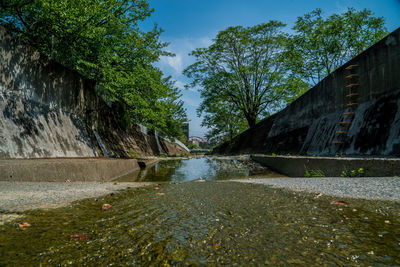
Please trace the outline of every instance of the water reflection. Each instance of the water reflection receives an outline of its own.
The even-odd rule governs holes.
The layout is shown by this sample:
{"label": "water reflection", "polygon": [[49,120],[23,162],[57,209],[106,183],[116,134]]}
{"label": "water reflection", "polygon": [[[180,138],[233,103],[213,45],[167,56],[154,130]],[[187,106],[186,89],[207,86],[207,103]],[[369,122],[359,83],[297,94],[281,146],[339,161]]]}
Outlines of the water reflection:
{"label": "water reflection", "polygon": [[185,160],[166,160],[158,162],[154,165],[143,170],[128,175],[119,179],[120,182],[137,181],[169,181],[180,182],[198,180],[221,180],[246,178],[253,175],[261,175],[269,177],[279,177],[280,175],[258,165],[250,161],[224,158],[222,159],[207,157],[200,158],[193,158]]}

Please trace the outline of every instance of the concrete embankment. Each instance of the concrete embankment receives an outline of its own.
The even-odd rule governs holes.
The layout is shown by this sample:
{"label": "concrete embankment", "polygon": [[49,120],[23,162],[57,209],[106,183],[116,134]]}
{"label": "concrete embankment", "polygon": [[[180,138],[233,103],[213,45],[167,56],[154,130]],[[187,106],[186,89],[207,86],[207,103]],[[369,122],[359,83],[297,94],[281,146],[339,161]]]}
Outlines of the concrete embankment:
{"label": "concrete embankment", "polygon": [[7,32],[4,28],[0,27],[0,158],[42,158],[65,157],[96,157],[100,155],[121,158],[130,158],[139,156],[185,154],[189,152],[181,143],[159,137],[156,133],[147,133],[144,126],[136,125],[130,126],[120,118],[124,115],[123,107],[117,104],[106,103],[96,92],[97,85],[95,81],[86,79],[76,72],[41,54],[34,48]]}
{"label": "concrete embankment", "polygon": [[399,157],[400,151],[400,28],[340,67],[283,110],[261,121],[256,125],[229,141],[214,148],[213,152],[221,154],[233,154],[252,153],[269,154],[274,153],[279,154],[332,156],[337,155],[379,157]]}
{"label": "concrete embankment", "polygon": [[150,164],[158,159],[147,159],[143,160],[131,159],[90,158],[55,158],[51,159],[0,159],[0,180],[5,181],[23,181],[40,182],[44,181],[49,182],[63,182],[67,180],[72,182],[79,181],[109,181],[128,174],[132,172],[140,170],[139,162],[145,162]]}
{"label": "concrete embankment", "polygon": [[357,173],[355,174],[370,177],[379,177],[400,176],[400,159],[394,158],[347,158],[325,157],[313,157],[291,156],[280,156],[258,155],[252,155],[251,159],[273,170],[291,177],[301,177],[305,176],[306,171],[313,172],[319,172],[325,176],[333,177],[337,177],[341,175],[343,171],[350,173],[352,170],[357,171],[361,168],[363,169],[363,173]]}

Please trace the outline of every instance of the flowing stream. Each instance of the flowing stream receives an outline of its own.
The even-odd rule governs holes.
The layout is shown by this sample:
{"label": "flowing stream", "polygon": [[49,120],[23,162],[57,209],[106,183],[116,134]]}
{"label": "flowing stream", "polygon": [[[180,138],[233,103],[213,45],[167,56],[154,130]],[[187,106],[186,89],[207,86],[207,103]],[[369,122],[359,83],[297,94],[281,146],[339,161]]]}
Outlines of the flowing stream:
{"label": "flowing stream", "polygon": [[141,171],[134,172],[118,179],[119,182],[134,182],[138,181],[143,182],[166,182],[170,181],[175,182],[185,182],[199,180],[222,180],[246,178],[257,175],[261,175],[266,178],[271,177],[284,177],[284,176],[263,167],[247,159],[208,157],[201,157],[182,160],[166,160],[158,162]]}
{"label": "flowing stream", "polygon": [[[192,265],[196,266],[233,265],[292,265],[307,266],[311,265],[368,266],[400,266],[400,206],[398,202],[351,199],[341,199],[346,205],[332,205],[338,198],[326,196],[315,198],[313,194],[273,188],[261,185],[232,182],[227,179],[249,178],[253,175],[271,177],[278,175],[246,161],[227,159],[200,158],[188,160],[163,161],[144,171],[124,178],[118,182],[125,180],[155,181],[154,185],[141,188],[132,188],[100,198],[82,200],[60,209],[27,211],[23,220],[29,222],[32,226],[21,229],[12,222],[0,227],[0,266],[82,266],[127,266]],[[113,208],[102,210],[103,204],[111,204]]]}

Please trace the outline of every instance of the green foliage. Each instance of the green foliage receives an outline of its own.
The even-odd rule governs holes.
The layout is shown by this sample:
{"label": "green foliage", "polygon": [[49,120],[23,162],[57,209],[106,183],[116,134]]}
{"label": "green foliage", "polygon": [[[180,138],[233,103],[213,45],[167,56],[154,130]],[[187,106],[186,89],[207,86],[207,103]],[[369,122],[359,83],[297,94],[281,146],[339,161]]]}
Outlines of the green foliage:
{"label": "green foliage", "polygon": [[342,172],[340,176],[343,177],[361,177],[365,176],[365,170],[362,168],[357,169],[359,170],[354,170],[346,171],[348,170],[342,171]]}
{"label": "green foliage", "polygon": [[321,9],[317,9],[298,18],[293,30],[294,34],[285,34],[281,31],[285,24],[274,21],[250,27],[231,27],[219,32],[209,47],[196,49],[190,54],[196,58],[196,62],[185,69],[184,74],[192,79],[191,87],[199,86],[202,99],[198,112],[199,116],[204,115],[202,125],[209,128],[208,137],[222,137],[230,140],[247,126],[252,127],[261,118],[267,117],[284,107],[306,91],[311,85],[315,85],[337,68],[366,48],[383,38],[387,33],[384,23],[384,19],[373,17],[372,12],[366,9],[358,11],[350,7],[345,13],[324,17]]}
{"label": "green foliage", "polygon": [[128,150],[127,152],[131,158],[138,158],[139,156],[136,152],[132,150]]}
{"label": "green foliage", "polygon": [[200,149],[200,146],[196,144],[191,143],[186,146],[190,149]]}
{"label": "green foliage", "polygon": [[285,57],[288,65],[294,77],[299,77],[305,82],[310,83],[315,85],[341,65],[387,35],[387,30],[384,26],[384,17],[375,18],[371,11],[366,9],[357,12],[354,8],[348,8],[347,11],[341,14],[334,14],[328,17],[324,17],[321,9],[316,9],[298,18],[293,29],[295,33],[289,40]]}
{"label": "green foliage", "polygon": [[185,119],[185,111],[182,107],[182,103],[178,99],[180,95],[169,78],[163,78],[162,72],[152,65],[162,56],[172,55],[163,50],[168,44],[158,40],[162,30],[156,26],[150,32],[144,32],[138,27],[139,23],[151,15],[152,11],[146,0],[39,0],[31,1],[9,0],[0,2],[0,23],[11,31],[37,48],[42,52],[63,64],[80,72],[84,77],[96,80],[98,93],[111,105],[116,107],[123,112],[122,119],[126,127],[133,121],[162,131],[170,135],[179,135],[181,122]]}
{"label": "green foliage", "polygon": [[[367,9],[358,11],[350,7],[346,12],[325,17],[320,8],[299,17],[293,28],[294,35],[282,33],[284,23],[273,21],[249,27],[231,27],[219,32],[209,47],[196,49],[191,53],[197,61],[184,70],[184,74],[193,80],[190,86],[199,86],[202,100],[197,114],[205,116],[202,125],[209,128],[208,138],[230,139],[248,127],[254,126],[259,119],[269,116],[285,106],[348,60],[387,34],[383,17],[377,18]],[[159,40],[162,30],[156,26],[150,32],[143,32],[139,26],[153,11],[146,0],[37,0],[33,1],[9,0],[0,2],[0,24],[39,49],[43,53],[71,68],[75,69],[87,78],[97,80],[97,92],[112,106],[118,110],[121,120],[127,128],[133,121],[163,132],[170,136],[182,136],[181,123],[187,120],[179,92],[169,77],[164,78],[162,73],[154,64],[162,56],[173,56],[164,50],[167,44]]]}
{"label": "green foliage", "polygon": [[227,101],[221,97],[214,97],[202,102],[197,110],[198,115],[204,114],[201,126],[206,127],[209,129],[205,136],[208,140],[215,138],[217,142],[219,138],[220,139],[226,139],[231,140],[240,132],[248,128],[248,126],[245,119],[240,115],[240,112],[236,112],[231,102]]}
{"label": "green foliage", "polygon": [[193,80],[190,86],[199,86],[202,99],[202,103],[198,111],[199,115],[205,113],[203,125],[212,129],[209,136],[216,136],[217,131],[230,137],[246,128],[245,123],[250,127],[255,125],[259,118],[270,115],[273,111],[285,104],[290,99],[298,95],[297,88],[291,85],[299,81],[285,76],[285,68],[282,54],[286,41],[286,37],[280,30],[286,25],[277,21],[270,22],[250,27],[230,27],[218,33],[211,46],[194,50],[191,54],[196,58],[196,62],[185,69],[184,74]]}
{"label": "green foliage", "polygon": [[321,170],[309,170],[307,168],[304,174],[305,177],[325,177],[325,175],[323,171]]}

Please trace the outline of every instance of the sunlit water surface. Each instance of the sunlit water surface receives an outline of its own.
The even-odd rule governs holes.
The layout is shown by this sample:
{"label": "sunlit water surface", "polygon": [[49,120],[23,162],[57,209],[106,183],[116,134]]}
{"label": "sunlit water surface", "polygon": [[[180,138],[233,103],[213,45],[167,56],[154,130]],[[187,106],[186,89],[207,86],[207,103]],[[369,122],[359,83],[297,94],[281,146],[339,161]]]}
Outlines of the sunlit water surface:
{"label": "sunlit water surface", "polygon": [[221,180],[247,178],[256,175],[261,175],[266,178],[271,177],[283,177],[283,176],[248,160],[243,160],[231,158],[200,157],[202,158],[192,158],[184,160],[166,160],[158,162],[151,166],[141,171],[132,173],[116,180],[118,181],[163,181],[184,182],[198,180]]}

